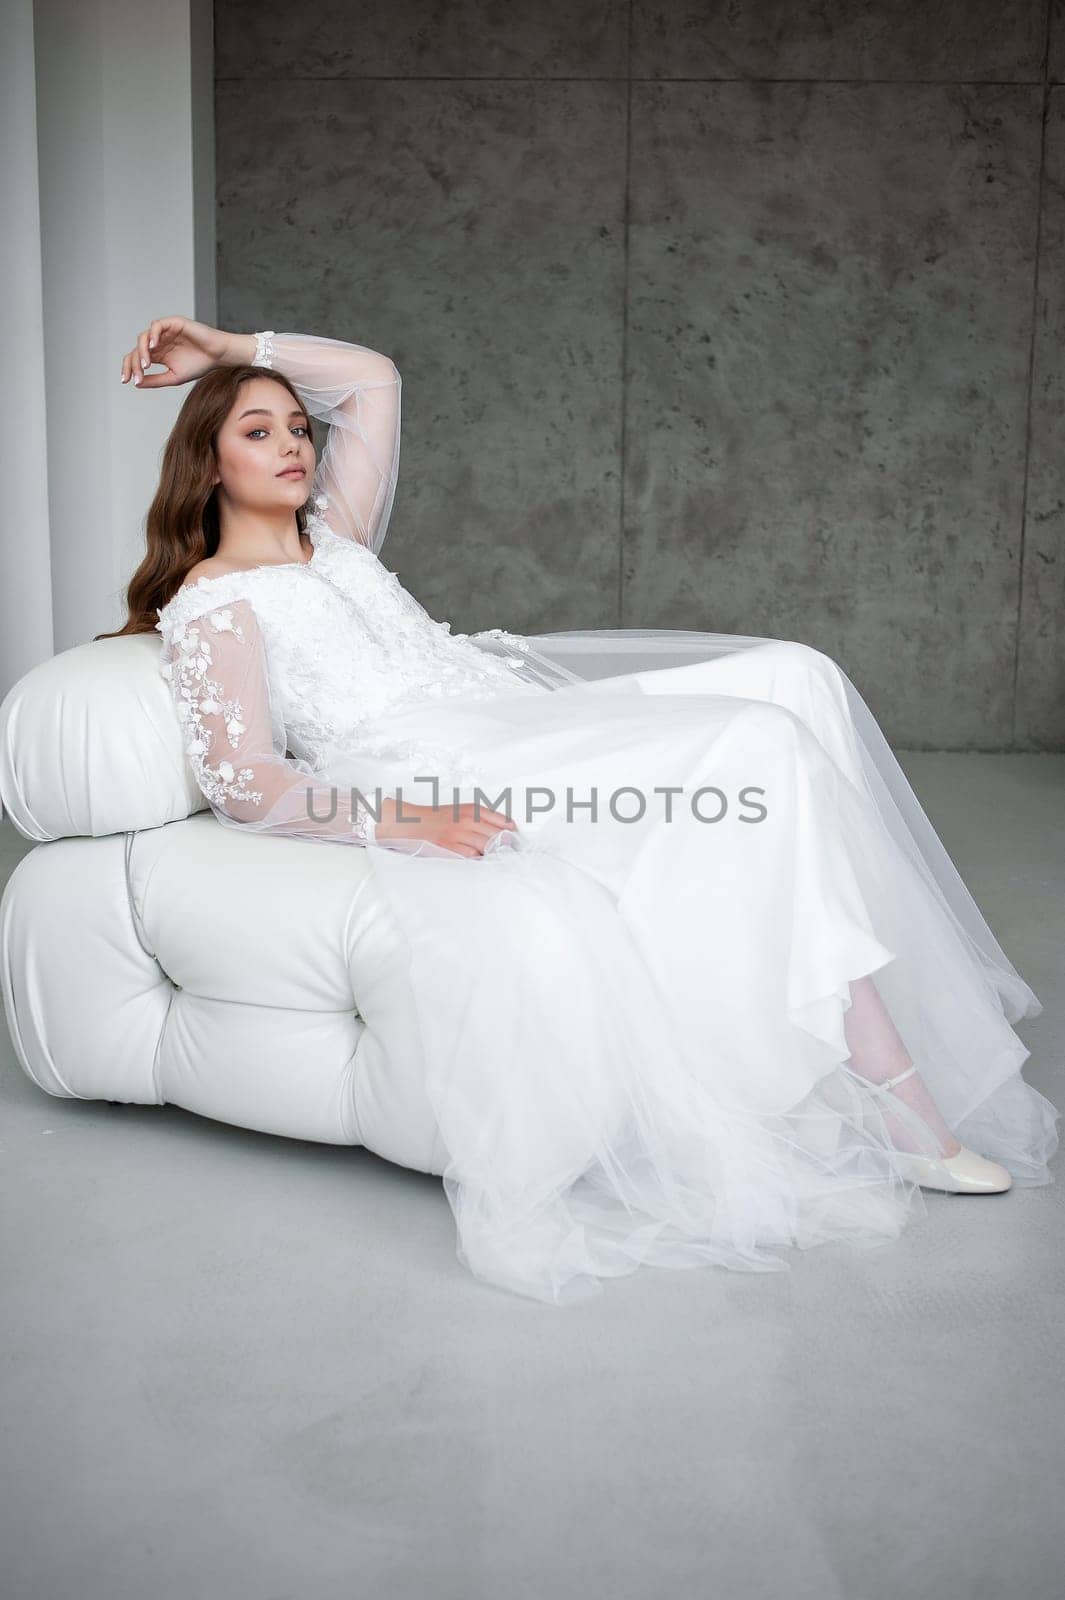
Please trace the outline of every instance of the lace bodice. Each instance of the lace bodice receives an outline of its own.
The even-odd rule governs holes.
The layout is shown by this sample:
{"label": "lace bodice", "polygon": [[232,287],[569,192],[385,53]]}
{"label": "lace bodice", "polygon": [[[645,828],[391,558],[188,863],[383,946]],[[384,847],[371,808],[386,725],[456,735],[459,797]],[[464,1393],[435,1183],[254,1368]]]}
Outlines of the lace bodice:
{"label": "lace bodice", "polygon": [[[157,626],[165,643],[159,666],[172,683],[198,781],[207,798],[224,807],[249,787],[219,773],[217,744],[210,726],[213,707],[224,707],[226,755],[240,751],[253,703],[270,704],[271,752],[283,728],[286,749],[304,763],[296,771],[327,777],[339,753],[358,753],[435,763],[466,781],[476,781],[456,753],[420,743],[414,748],[387,735],[387,715],[428,700],[454,695],[480,700],[503,692],[538,693],[538,686],[520,679],[523,639],[497,628],[483,636],[515,648],[502,656],[489,655],[464,634],[451,634],[449,623],[435,621],[367,546],[336,536],[316,514],[306,524],[314,549],[312,560],[204,578],[181,589],[160,612]],[[245,659],[257,642],[259,662]],[[256,671],[266,684],[255,686]]]}
{"label": "lace bodice", "polygon": [[[357,843],[373,843],[374,821],[357,796],[349,801],[328,779],[345,756],[361,755],[399,761],[447,774],[456,784],[479,781],[456,750],[403,742],[389,732],[390,715],[450,695],[476,700],[504,693],[547,693],[545,686],[522,675],[528,644],[499,627],[476,635],[452,634],[449,623],[434,620],[374,552],[382,537],[379,508],[391,502],[391,489],[381,487],[382,472],[393,471],[397,452],[384,433],[398,422],[398,403],[384,418],[381,437],[367,440],[365,394],[356,382],[344,400],[358,406],[363,433],[346,435],[343,454],[336,444],[340,420],[330,404],[331,434],[315,479],[314,510],[306,519],[312,559],[205,577],[181,587],[159,612],[160,670],[170,683],[196,780],[219,820],[230,825]],[[321,362],[378,355],[358,347],[296,335],[258,335],[258,359],[282,367],[287,339],[300,348],[301,373],[321,377]],[[313,387],[289,376],[305,401]],[[385,388],[379,366],[370,373],[377,388]]]}

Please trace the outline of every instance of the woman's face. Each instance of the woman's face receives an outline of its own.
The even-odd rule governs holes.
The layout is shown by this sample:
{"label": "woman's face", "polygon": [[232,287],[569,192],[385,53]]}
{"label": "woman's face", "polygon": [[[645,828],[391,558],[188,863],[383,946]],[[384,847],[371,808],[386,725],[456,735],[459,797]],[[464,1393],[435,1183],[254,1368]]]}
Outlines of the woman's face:
{"label": "woman's face", "polygon": [[217,483],[231,504],[250,509],[274,511],[287,507],[298,509],[308,498],[316,461],[308,417],[284,386],[264,377],[246,380],[216,438]]}

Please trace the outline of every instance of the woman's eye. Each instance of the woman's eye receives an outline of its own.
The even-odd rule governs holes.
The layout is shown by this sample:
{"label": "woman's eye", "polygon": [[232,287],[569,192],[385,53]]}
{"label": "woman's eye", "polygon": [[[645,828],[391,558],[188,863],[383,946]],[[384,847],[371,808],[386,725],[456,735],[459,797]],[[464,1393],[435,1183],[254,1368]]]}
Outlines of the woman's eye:
{"label": "woman's eye", "polygon": [[[309,430],[303,425],[294,425],[294,430],[305,435],[309,435]],[[252,437],[257,433],[264,433],[268,430],[264,428],[257,428],[249,431],[248,437]]]}

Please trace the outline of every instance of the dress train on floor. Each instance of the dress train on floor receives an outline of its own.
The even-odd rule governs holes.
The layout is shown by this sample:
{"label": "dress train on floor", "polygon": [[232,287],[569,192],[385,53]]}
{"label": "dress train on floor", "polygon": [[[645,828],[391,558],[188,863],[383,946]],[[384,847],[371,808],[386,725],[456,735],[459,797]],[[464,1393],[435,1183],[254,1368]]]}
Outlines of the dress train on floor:
{"label": "dress train on floor", "polygon": [[[787,1266],[774,1247],[887,1243],[926,1206],[903,1151],[936,1156],[942,1147],[926,1122],[892,1092],[889,1128],[883,1094],[852,1063],[844,1025],[854,980],[870,975],[944,1117],[962,1144],[1006,1166],[1017,1184],[1047,1183],[1058,1112],[1019,1072],[1029,1053],[1006,1015],[1027,988],[1012,969],[1002,979],[987,964],[889,828],[866,780],[846,695],[833,663],[804,647],[771,642],[734,657],[655,673],[652,694],[624,675],[536,696],[415,710],[399,718],[403,735],[451,745],[480,772],[489,805],[506,789],[520,835],[499,834],[481,859],[371,849],[374,873],[408,942],[427,1093],[438,1121],[444,1187],[457,1223],[459,1259],[482,1280],[547,1302],[564,1303],[601,1292],[600,1280],[648,1265],[774,1270]],[[565,791],[600,795],[599,812],[563,813]],[[526,797],[547,790],[558,804],[526,821]],[[680,788],[668,821],[658,788]],[[605,815],[609,795],[621,796],[618,815]],[[474,799],[473,786],[455,784],[459,799]]]}

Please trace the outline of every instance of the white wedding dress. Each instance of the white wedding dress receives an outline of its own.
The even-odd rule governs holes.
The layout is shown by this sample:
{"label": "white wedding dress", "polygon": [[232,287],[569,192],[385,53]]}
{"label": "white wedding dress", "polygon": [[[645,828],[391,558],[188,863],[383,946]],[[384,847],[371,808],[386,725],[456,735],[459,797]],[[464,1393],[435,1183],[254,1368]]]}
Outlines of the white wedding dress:
{"label": "white wedding dress", "polygon": [[[310,560],[225,574],[183,586],[159,612],[162,655],[199,785],[222,825],[367,848],[375,877],[409,943],[420,1067],[438,1121],[444,1187],[456,1221],[459,1259],[482,1281],[557,1304],[601,1292],[600,1280],[646,1264],[780,1270],[790,1263],[772,1247],[886,1243],[926,1205],[896,1146],[939,1154],[940,1142],[912,1108],[853,1068],[844,1029],[853,980],[870,974],[941,1113],[962,1143],[1006,1166],[1017,1184],[1047,1184],[1059,1112],[1020,1073],[1029,1052],[1010,1024],[1042,1009],[989,930],[852,682],[830,658],[800,643],[666,630],[588,630],[526,638],[498,629],[467,637],[432,619],[378,558],[396,490],[401,382],[391,361],[368,348],[305,334],[258,334],[256,362],[284,373],[329,432],[315,478]],[[517,821],[475,859],[412,840],[375,840],[372,813],[383,794],[419,805],[476,799]]]}

